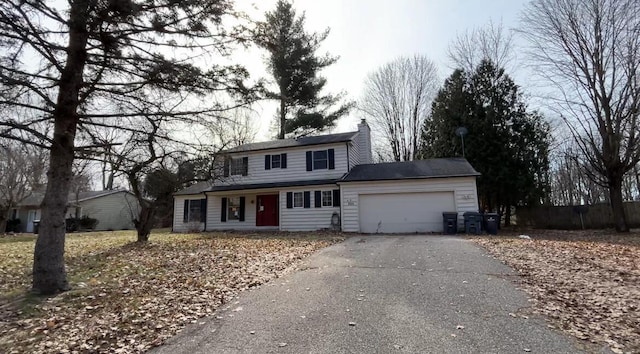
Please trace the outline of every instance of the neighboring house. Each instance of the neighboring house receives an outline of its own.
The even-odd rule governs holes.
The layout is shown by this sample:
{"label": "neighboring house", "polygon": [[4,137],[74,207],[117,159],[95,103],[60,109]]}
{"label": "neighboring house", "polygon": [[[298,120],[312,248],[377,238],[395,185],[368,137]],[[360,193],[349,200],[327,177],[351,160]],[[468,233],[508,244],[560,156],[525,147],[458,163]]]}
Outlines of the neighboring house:
{"label": "neighboring house", "polygon": [[[128,191],[124,190],[110,190],[108,191],[91,191],[69,194],[67,218],[80,217],[85,216],[99,220],[95,230],[111,230],[134,229],[132,218],[137,215],[139,205],[134,195]],[[29,233],[34,231],[34,221],[40,220],[41,216],[41,211],[40,206],[44,197],[44,193],[35,193],[19,203],[12,216],[21,220],[20,231]]]}
{"label": "neighboring house", "polygon": [[173,230],[178,232],[204,230],[253,229],[301,231],[332,229],[348,232],[387,233],[442,232],[442,212],[459,212],[459,224],[462,225],[462,212],[478,210],[476,178],[479,174],[465,159],[456,158],[372,164],[370,128],[363,119],[355,132],[306,137],[248,144],[227,150],[222,181],[200,183],[175,193]]}

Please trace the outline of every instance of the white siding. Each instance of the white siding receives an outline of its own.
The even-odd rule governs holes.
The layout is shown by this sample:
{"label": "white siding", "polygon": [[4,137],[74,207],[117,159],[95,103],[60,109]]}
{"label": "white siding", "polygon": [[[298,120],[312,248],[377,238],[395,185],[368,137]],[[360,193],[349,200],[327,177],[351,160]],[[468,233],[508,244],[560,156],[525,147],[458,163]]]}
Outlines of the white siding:
{"label": "white siding", "polygon": [[[318,180],[335,178],[337,179],[343,176],[348,170],[346,141],[342,143],[319,145],[290,148],[259,151],[244,153],[235,153],[231,155],[234,158],[248,157],[248,176],[231,176],[220,182],[216,182],[216,185],[267,183],[308,180]],[[334,154],[335,169],[329,169],[306,171],[306,151],[326,150],[331,148],[335,150]],[[277,155],[275,154],[287,153],[287,169],[265,169],[265,155]]]}
{"label": "white siding", "polygon": [[[214,230],[240,230],[259,229],[256,226],[256,198],[257,194],[244,194],[235,192],[231,192],[224,195],[219,194],[213,195],[208,195],[207,217],[206,228],[207,231]],[[222,222],[221,219],[221,215],[222,197],[240,197],[245,196],[245,221],[229,220]],[[270,193],[258,193],[261,194],[277,194],[277,192],[272,192]]]}
{"label": "white siding", "polygon": [[342,230],[346,232],[360,232],[359,215],[359,194],[396,193],[414,193],[437,192],[453,192],[455,197],[455,207],[458,214],[458,228],[463,227],[463,221],[462,214],[467,211],[478,211],[478,203],[475,177],[461,177],[457,178],[439,178],[415,180],[379,181],[342,183],[341,188],[342,218]]}
{"label": "white siding", "polygon": [[[205,198],[205,194],[198,194],[196,195],[180,195],[174,197],[174,209],[173,226],[172,228],[173,232],[186,232],[204,230],[204,223],[184,222],[184,200],[200,200]],[[210,207],[207,205],[207,218],[208,216]]]}
{"label": "white siding", "polygon": [[[135,197],[129,193],[124,191],[78,202],[81,207],[82,216],[86,216],[99,220],[95,230],[111,230],[134,229],[133,218],[138,218],[139,205]],[[75,202],[71,199],[70,204]]]}
{"label": "white siding", "polygon": [[[315,208],[315,195],[314,191],[330,191],[339,188],[335,185],[323,185],[321,186],[315,186],[301,187],[282,189],[280,192],[280,228],[284,231],[311,231],[331,228],[331,218],[334,212],[340,213],[340,207],[325,207]],[[310,204],[310,208],[296,208],[286,209],[286,192],[303,192],[308,190],[311,196]]]}
{"label": "white siding", "polygon": [[[315,191],[332,191],[339,188],[335,185],[322,185],[320,186],[296,187],[281,189],[280,191],[268,190],[262,190],[259,192],[246,193],[230,192],[225,194],[217,193],[208,195],[208,204],[206,230],[240,230],[263,229],[277,229],[285,231],[310,231],[331,228],[331,218],[334,212],[340,213],[340,207],[315,207]],[[260,227],[256,227],[256,210],[257,206],[256,201],[257,195],[265,195],[267,194],[279,194],[279,227],[270,227],[272,226]],[[221,222],[221,199],[224,197],[235,197],[238,196],[245,196],[245,222],[231,221]],[[286,200],[286,196],[287,192],[304,192],[306,191],[310,192],[310,208],[295,208],[287,209]]]}

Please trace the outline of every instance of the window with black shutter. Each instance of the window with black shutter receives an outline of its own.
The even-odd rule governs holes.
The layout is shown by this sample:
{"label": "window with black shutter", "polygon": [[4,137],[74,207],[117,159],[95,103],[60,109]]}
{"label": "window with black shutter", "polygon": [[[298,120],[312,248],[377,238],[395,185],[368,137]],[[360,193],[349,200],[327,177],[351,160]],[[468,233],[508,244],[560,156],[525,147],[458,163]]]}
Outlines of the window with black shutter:
{"label": "window with black shutter", "polygon": [[304,208],[310,208],[310,193],[309,191],[305,191],[304,194]]}
{"label": "window with black shutter", "polygon": [[327,150],[309,151],[306,153],[307,171],[329,169],[335,169],[335,149],[329,149]]}
{"label": "window with black shutter", "polygon": [[335,189],[334,191],[333,189],[333,206],[336,207],[340,207],[340,191],[339,189]]}
{"label": "window with black shutter", "polygon": [[246,176],[248,175],[248,157],[243,157],[241,158],[235,158],[231,159],[230,164],[230,174],[231,176],[235,176],[239,175]]}
{"label": "window with black shutter", "polygon": [[184,200],[183,219],[183,223],[192,222],[204,222],[204,218],[206,217],[206,199],[195,199],[191,200]]}
{"label": "window with black shutter", "polygon": [[293,208],[293,193],[291,192],[287,192],[286,195],[286,208],[290,209]]}

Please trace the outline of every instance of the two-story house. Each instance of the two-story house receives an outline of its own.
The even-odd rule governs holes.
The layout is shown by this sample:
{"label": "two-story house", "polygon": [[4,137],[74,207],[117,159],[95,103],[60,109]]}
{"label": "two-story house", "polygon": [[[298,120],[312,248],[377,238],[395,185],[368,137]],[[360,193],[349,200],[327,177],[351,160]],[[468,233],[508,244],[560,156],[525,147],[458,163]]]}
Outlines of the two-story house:
{"label": "two-story house", "polygon": [[387,233],[442,232],[442,212],[478,211],[476,180],[478,174],[466,160],[458,158],[386,163],[372,163],[370,128],[363,119],[354,132],[305,137],[247,144],[226,151],[223,180],[212,183],[200,183],[175,193],[173,231],[247,230],[252,229],[302,231],[325,229],[341,230],[346,232]]}

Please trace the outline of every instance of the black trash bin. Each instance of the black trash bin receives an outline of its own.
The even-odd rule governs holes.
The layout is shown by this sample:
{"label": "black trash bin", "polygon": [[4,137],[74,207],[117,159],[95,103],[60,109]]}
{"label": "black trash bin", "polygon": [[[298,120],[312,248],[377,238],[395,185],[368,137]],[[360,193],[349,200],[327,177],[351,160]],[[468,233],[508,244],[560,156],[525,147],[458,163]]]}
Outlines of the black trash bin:
{"label": "black trash bin", "polygon": [[478,235],[481,234],[482,228],[481,226],[482,222],[482,215],[478,212],[465,212],[463,215],[464,219],[465,229],[465,233],[470,234],[474,234]]}
{"label": "black trash bin", "polygon": [[485,213],[484,216],[484,221],[487,233],[489,234],[496,235],[498,231],[498,228],[500,220],[499,215],[496,213]]}
{"label": "black trash bin", "polygon": [[457,232],[457,212],[444,212],[442,213],[443,217],[443,232],[446,234],[456,234]]}
{"label": "black trash bin", "polygon": [[39,232],[39,226],[40,220],[34,220],[33,223],[33,232],[34,234],[38,234]]}

